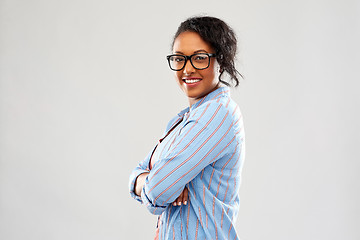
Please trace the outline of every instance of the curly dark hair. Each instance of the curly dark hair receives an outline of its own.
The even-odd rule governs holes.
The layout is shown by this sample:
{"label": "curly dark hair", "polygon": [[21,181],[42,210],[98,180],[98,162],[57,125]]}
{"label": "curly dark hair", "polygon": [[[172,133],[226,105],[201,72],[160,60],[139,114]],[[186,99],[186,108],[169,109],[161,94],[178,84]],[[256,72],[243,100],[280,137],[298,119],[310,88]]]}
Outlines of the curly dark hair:
{"label": "curly dark hair", "polygon": [[234,81],[236,88],[239,84],[239,80],[238,76],[243,78],[242,74],[237,71],[235,67],[235,60],[237,49],[237,41],[236,36],[232,28],[228,26],[225,22],[217,18],[208,16],[201,16],[199,17],[193,17],[189,18],[180,24],[175,34],[173,39],[172,46],[173,47],[176,38],[182,33],[188,31],[198,33],[203,40],[209,44],[214,48],[217,60],[220,66],[220,70],[219,81],[225,85],[230,86],[230,84],[222,79],[222,77],[225,72],[229,75],[231,80]]}

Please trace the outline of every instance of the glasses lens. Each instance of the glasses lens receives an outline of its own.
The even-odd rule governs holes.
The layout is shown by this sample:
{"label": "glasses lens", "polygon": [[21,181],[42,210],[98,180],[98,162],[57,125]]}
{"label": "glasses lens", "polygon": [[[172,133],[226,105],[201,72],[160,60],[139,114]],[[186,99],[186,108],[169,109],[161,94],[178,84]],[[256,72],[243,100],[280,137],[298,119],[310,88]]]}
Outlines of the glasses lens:
{"label": "glasses lens", "polygon": [[182,69],[185,63],[185,59],[186,60],[184,56],[177,55],[173,55],[169,57],[169,62],[171,69],[175,70],[179,70]]}
{"label": "glasses lens", "polygon": [[210,62],[210,59],[208,55],[206,54],[199,53],[192,56],[191,61],[194,67],[198,69],[204,69],[208,67]]}

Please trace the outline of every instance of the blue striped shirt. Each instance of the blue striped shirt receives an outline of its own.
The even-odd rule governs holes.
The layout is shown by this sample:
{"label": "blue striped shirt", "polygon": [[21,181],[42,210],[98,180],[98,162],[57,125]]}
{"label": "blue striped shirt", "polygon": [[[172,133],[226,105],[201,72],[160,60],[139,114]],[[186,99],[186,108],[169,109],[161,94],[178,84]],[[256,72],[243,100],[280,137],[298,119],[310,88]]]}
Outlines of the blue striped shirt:
{"label": "blue striped shirt", "polygon": [[[239,207],[239,191],[241,171],[245,154],[245,138],[242,118],[239,107],[230,97],[230,89],[226,87],[221,87],[208,94],[193,105],[182,111],[169,122],[163,136],[153,150],[133,171],[130,177],[130,194],[139,201],[145,204],[152,214],[160,215],[159,226],[159,239],[238,239],[235,227],[235,223]],[[136,177],[145,172],[149,172],[141,193],[141,197],[135,195],[134,190]],[[187,205],[173,206],[172,204],[181,193],[186,186],[189,192],[189,200]]]}

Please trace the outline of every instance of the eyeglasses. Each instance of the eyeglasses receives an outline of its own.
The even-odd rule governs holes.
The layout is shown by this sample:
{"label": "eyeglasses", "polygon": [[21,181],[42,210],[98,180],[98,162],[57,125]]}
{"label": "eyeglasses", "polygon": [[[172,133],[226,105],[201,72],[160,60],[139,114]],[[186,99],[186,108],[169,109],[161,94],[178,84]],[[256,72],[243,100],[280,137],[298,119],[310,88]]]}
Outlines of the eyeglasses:
{"label": "eyeglasses", "polygon": [[211,57],[215,57],[215,54],[209,53],[197,53],[189,56],[178,54],[167,55],[167,59],[171,70],[178,71],[182,70],[185,66],[188,60],[190,60],[191,65],[196,69],[200,70],[208,68],[210,64],[210,59]]}

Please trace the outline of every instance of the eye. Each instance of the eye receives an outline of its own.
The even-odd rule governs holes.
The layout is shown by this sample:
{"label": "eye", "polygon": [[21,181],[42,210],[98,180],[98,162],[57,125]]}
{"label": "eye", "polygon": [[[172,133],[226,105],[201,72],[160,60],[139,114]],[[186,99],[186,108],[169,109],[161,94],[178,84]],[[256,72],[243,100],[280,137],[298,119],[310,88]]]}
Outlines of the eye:
{"label": "eye", "polygon": [[196,61],[200,62],[203,61],[207,60],[208,56],[205,54],[197,54],[199,55],[194,55],[193,60]]}
{"label": "eye", "polygon": [[202,56],[201,54],[201,56],[199,55],[195,57],[195,60],[205,60],[206,58],[206,56]]}
{"label": "eye", "polygon": [[186,59],[184,57],[180,56],[173,56],[169,59],[172,61],[177,62],[182,62]]}

